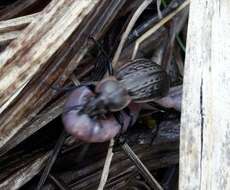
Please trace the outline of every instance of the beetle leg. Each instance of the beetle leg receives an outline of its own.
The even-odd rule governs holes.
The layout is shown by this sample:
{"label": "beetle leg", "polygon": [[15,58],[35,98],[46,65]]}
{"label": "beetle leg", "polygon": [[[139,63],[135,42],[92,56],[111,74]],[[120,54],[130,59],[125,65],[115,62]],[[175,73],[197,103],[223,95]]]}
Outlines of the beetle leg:
{"label": "beetle leg", "polygon": [[134,117],[130,110],[128,109],[130,108],[125,108],[125,109],[119,112],[114,114],[116,121],[120,124],[121,128],[119,133],[115,139],[115,148],[123,145],[126,141],[126,134],[124,132],[125,129],[124,124],[125,126],[124,119],[125,121],[124,114],[125,114],[130,117],[129,124],[128,122],[127,130],[131,125],[132,127]]}
{"label": "beetle leg", "polygon": [[118,113],[114,113],[114,116],[116,120],[120,125],[121,126],[119,134],[116,136],[119,138],[121,136],[124,129],[124,118],[121,112],[116,112]]}
{"label": "beetle leg", "polygon": [[89,36],[89,39],[92,40],[97,47],[105,58],[106,58],[107,62],[107,69],[109,73],[109,75],[113,75],[113,71],[112,62],[108,54],[104,49],[100,43],[96,40],[95,40],[93,36]]}
{"label": "beetle leg", "polygon": [[124,111],[130,118],[129,125],[128,123],[128,128],[133,125],[134,117],[135,117],[133,113],[132,113],[128,107],[127,107],[123,109],[123,113]]}

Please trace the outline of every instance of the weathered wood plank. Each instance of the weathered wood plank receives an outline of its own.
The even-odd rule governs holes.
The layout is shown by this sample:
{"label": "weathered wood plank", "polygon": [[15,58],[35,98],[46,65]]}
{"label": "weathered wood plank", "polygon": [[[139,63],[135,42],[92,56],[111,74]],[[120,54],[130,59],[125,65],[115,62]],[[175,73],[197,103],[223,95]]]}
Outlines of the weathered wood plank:
{"label": "weathered wood plank", "polygon": [[[97,5],[98,1],[74,1],[76,2],[68,1],[54,1],[43,11],[40,18],[33,21],[19,37],[19,38],[10,44],[5,51],[0,54],[0,106],[5,107],[4,105],[9,98],[19,89],[28,82],[31,78],[48,60],[68,38],[79,25],[86,15]],[[8,105],[11,102],[7,102]]]}
{"label": "weathered wood plank", "polygon": [[229,147],[230,141],[230,101],[229,97],[230,87],[230,13],[230,1],[226,0],[191,0],[189,24],[187,42],[187,51],[184,78],[184,85],[182,109],[180,148],[180,189],[192,190],[199,189],[218,190],[216,189],[226,190],[230,189],[230,175],[229,171],[230,167],[230,151]]}
{"label": "weathered wood plank", "polygon": [[[99,1],[93,0],[92,4],[90,0],[86,1],[66,1],[68,0],[59,1],[53,0],[43,12],[44,15],[32,22],[15,41],[13,41],[3,53],[2,59],[16,65],[20,64],[24,66],[17,68],[23,75],[29,71],[24,68],[29,66],[31,70],[29,79],[27,74],[18,84],[23,84],[23,90],[17,89],[17,96],[11,96],[12,100],[8,101],[7,103],[14,101],[14,103],[3,112],[0,117],[1,123],[0,134],[0,147],[2,146],[20,130],[24,126],[32,120],[35,116],[56,94],[49,85],[63,85],[70,75],[76,68],[89,48],[88,35],[94,35],[96,39],[100,38],[105,32],[126,1]],[[78,14],[81,2],[84,9],[80,18]],[[13,84],[16,82],[7,80],[5,87],[9,84]],[[11,93],[15,90],[7,88],[5,90]],[[55,31],[56,34],[47,40],[47,38]],[[10,64],[3,64],[4,71]],[[12,75],[16,80],[20,79]],[[1,107],[2,111],[7,107]],[[82,22],[78,28],[80,20]],[[31,72],[35,73],[32,77]],[[2,93],[3,97],[8,98]],[[90,11],[90,15],[86,13]],[[67,18],[68,22],[64,22]],[[26,35],[29,31],[30,35]],[[42,29],[41,25],[45,26]],[[84,15],[86,17],[83,21]]]}
{"label": "weathered wood plank", "polygon": [[[97,5],[98,1],[69,1],[63,0],[61,1],[53,0],[46,8],[41,16],[33,21],[22,33],[19,37],[8,46],[7,49],[0,54],[0,74],[1,72],[0,81],[0,98],[1,112],[17,97],[13,94],[18,94],[31,79],[47,62],[52,56],[63,44],[82,21],[85,16]],[[0,142],[8,140],[4,134],[4,123],[0,130],[1,135]],[[17,109],[21,109],[21,105],[15,110],[18,114],[20,111],[16,111]],[[17,131],[16,127],[14,132],[11,127],[12,134]],[[16,120],[21,116],[17,116],[15,119]],[[30,103],[25,101],[25,105]],[[25,125],[25,120],[24,123],[20,123]]]}

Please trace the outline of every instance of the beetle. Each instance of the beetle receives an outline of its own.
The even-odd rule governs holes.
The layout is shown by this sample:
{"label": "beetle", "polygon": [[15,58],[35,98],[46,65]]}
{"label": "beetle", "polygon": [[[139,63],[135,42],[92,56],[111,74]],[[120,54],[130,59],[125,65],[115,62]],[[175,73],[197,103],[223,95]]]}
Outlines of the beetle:
{"label": "beetle", "polygon": [[[166,72],[161,67],[161,66],[147,59],[143,58],[128,62],[113,72],[113,69],[110,61],[108,61],[107,68],[109,76],[95,84],[95,82],[83,83],[74,89],[69,96],[64,106],[64,111],[62,115],[62,120],[66,131],[74,137],[74,138],[88,142],[103,142],[109,140],[125,131],[130,126],[134,124],[138,116],[140,109],[140,103],[148,102],[166,95],[169,90],[169,79]],[[37,190],[38,190],[42,187],[59,152],[64,142],[67,135],[65,131],[63,131],[58,140],[54,148],[52,156],[49,159],[37,186]],[[103,49],[99,47],[105,56]]]}
{"label": "beetle", "polygon": [[[95,85],[82,86],[74,90],[70,95],[65,105],[65,111],[63,114],[62,118],[65,129],[75,138],[89,142],[101,142],[109,140],[114,137],[120,132],[122,132],[128,128],[128,126],[134,123],[140,110],[140,103],[149,102],[166,95],[169,90],[169,79],[166,72],[161,67],[161,66],[147,59],[142,58],[128,62],[116,70],[114,71],[114,75],[111,75],[100,81]],[[113,113],[119,113],[120,119],[116,118]]]}

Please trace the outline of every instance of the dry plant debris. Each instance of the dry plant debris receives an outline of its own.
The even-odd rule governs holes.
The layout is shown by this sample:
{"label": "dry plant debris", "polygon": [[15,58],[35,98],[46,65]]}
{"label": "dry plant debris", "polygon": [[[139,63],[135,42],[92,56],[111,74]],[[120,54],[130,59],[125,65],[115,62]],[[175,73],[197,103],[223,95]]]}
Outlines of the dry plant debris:
{"label": "dry plant debris", "polygon": [[[125,132],[125,140],[154,177],[159,189],[177,189],[178,170],[179,121],[181,105],[183,69],[186,39],[189,0],[147,0],[143,1],[135,0],[44,0],[12,0],[5,3],[0,1],[0,142],[0,189],[36,189],[43,169],[52,154],[54,146],[63,128],[61,117],[65,103],[71,93],[76,86],[92,82],[97,83],[109,75],[108,62],[116,72],[131,60],[143,58],[160,65],[167,74],[170,85],[169,92],[163,97],[146,102],[138,103],[141,108],[136,123]],[[50,165],[42,184],[38,189],[80,189],[93,190],[98,188],[108,146],[108,142],[89,144],[65,134],[60,151],[54,163]],[[109,150],[109,158],[106,163],[101,185],[99,189],[151,189],[150,182],[142,177],[141,173],[124,153],[120,145],[118,145]]]}

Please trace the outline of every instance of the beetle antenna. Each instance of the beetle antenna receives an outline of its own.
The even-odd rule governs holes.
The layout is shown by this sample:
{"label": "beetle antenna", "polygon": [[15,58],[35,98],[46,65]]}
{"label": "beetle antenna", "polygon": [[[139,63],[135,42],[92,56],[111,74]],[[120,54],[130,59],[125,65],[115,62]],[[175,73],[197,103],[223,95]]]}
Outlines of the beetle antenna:
{"label": "beetle antenna", "polygon": [[93,81],[91,82],[83,82],[77,86],[75,85],[73,85],[65,87],[60,87],[52,85],[50,87],[51,89],[56,91],[59,92],[66,92],[71,91],[84,86],[89,86],[93,85],[97,83],[97,81]]}

